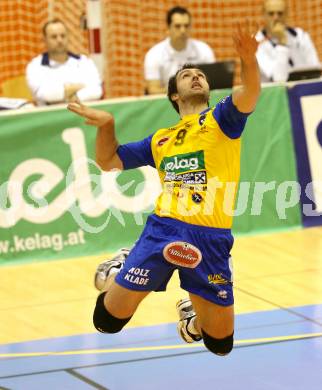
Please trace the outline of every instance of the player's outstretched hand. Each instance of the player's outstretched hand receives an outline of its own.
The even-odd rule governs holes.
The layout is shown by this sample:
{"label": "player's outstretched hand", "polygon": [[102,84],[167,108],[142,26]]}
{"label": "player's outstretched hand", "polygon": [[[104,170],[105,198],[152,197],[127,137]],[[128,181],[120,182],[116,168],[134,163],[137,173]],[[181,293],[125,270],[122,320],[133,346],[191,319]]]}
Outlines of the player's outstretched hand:
{"label": "player's outstretched hand", "polygon": [[110,125],[114,123],[114,118],[110,113],[100,110],[95,109],[82,104],[79,100],[76,102],[72,102],[68,104],[67,108],[71,111],[86,119],[85,122],[86,124],[91,125],[98,127],[101,127],[105,125]]}
{"label": "player's outstretched hand", "polygon": [[258,47],[258,43],[255,38],[256,32],[258,28],[256,25],[256,30],[251,28],[249,20],[247,20],[243,23],[237,22],[234,25],[233,39],[235,47],[241,59],[242,60],[247,63],[253,61]]}

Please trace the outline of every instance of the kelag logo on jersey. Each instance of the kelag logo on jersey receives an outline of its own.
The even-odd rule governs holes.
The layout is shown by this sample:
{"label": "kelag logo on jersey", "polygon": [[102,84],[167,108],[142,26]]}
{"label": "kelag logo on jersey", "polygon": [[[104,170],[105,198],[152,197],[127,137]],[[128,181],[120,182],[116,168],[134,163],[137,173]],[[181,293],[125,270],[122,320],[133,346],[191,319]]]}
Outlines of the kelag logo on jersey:
{"label": "kelag logo on jersey", "polygon": [[200,150],[195,152],[183,154],[179,154],[174,156],[168,157],[164,157],[160,165],[160,170],[167,173],[166,174],[163,182],[182,182],[188,184],[207,184],[207,177],[205,169],[204,155],[204,151]]}
{"label": "kelag logo on jersey", "polygon": [[200,150],[195,152],[183,154],[179,154],[174,156],[168,157],[164,157],[160,165],[160,170],[164,172],[171,173],[176,173],[176,174],[184,172],[205,169],[204,156],[204,151]]}

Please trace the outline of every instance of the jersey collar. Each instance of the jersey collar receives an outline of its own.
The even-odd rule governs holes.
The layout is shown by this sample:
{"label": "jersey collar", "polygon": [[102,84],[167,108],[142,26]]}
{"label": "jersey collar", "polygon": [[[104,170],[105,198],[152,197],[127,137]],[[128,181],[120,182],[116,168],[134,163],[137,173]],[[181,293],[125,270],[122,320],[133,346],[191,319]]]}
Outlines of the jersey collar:
{"label": "jersey collar", "polygon": [[186,115],[182,118],[181,119],[179,123],[179,124],[186,123],[188,121],[192,120],[201,115],[203,115],[207,113],[211,108],[212,107],[208,107],[208,108],[204,110],[198,114],[192,114]]}

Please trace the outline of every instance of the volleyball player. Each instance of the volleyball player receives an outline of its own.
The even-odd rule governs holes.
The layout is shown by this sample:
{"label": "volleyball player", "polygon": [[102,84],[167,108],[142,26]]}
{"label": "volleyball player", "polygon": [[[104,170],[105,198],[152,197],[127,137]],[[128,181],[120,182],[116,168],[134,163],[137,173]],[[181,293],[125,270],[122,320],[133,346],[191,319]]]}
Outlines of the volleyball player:
{"label": "volleyball player", "polygon": [[163,291],[175,269],[179,272],[181,287],[189,293],[189,299],[180,300],[177,305],[180,319],[178,326],[179,333],[186,342],[203,341],[208,350],[218,355],[226,355],[233,349],[234,317],[234,303],[230,252],[233,244],[233,238],[231,232],[232,216],[225,213],[223,207],[226,183],[239,182],[241,136],[248,117],[254,109],[260,93],[260,77],[256,57],[257,43],[247,21],[244,25],[237,24],[232,38],[241,61],[242,84],[214,107],[209,107],[209,87],[205,73],[191,65],[184,66],[169,80],[168,91],[169,100],[180,116],[180,121],[172,127],[161,129],[141,141],[119,145],[114,132],[114,118],[110,113],[90,108],[78,103],[69,103],[68,109],[86,118],[86,123],[97,126],[97,162],[104,171],[129,169],[147,165],[157,168],[162,186],[162,192],[157,200],[154,214],[149,216],[143,232],[131,251],[124,250],[115,258],[100,265],[97,271],[95,284],[102,291],[97,299],[93,317],[94,325],[102,333],[118,333],[130,320],[142,300],[152,291]]}

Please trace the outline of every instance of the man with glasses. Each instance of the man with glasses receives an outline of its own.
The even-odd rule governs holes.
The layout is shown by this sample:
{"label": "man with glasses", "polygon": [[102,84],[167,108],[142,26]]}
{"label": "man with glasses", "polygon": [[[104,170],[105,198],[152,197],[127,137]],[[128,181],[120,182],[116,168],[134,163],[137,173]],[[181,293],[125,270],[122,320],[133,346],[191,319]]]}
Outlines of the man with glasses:
{"label": "man with glasses", "polygon": [[256,38],[260,43],[256,54],[261,73],[261,79],[263,82],[278,81],[287,81],[290,71],[300,68],[311,67],[320,67],[320,62],[316,50],[309,34],[300,28],[296,27],[290,27],[286,24],[287,14],[287,5],[285,0],[265,0],[263,8],[265,24],[264,28],[257,33]]}

